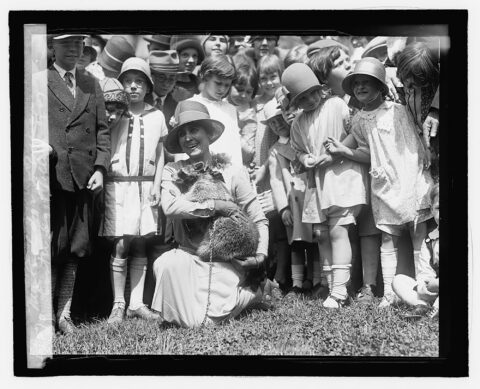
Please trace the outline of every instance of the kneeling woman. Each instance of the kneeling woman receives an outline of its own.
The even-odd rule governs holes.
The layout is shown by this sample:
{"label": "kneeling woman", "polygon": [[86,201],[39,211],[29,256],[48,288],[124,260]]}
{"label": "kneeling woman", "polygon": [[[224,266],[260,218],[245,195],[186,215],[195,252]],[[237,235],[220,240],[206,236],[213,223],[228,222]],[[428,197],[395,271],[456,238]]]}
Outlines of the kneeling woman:
{"label": "kneeling woman", "polygon": [[[203,104],[193,101],[182,101],[177,107],[175,117],[176,125],[168,135],[165,146],[170,153],[186,153],[190,159],[167,164],[164,168],[161,185],[161,204],[165,214],[173,220],[174,235],[179,247],[163,254],[154,264],[154,272],[156,279],[156,289],[152,304],[152,308],[160,313],[164,321],[173,323],[186,327],[195,327],[208,323],[217,323],[237,316],[241,311],[262,298],[262,288],[245,286],[246,274],[253,269],[262,267],[267,253],[268,241],[268,222],[263,213],[250,184],[246,172],[230,164],[219,156],[212,156],[209,149],[210,144],[220,137],[224,129],[223,123],[210,119],[207,108]],[[245,222],[245,214],[253,222],[255,233],[258,237],[258,243],[251,256],[237,259],[231,258],[201,259],[197,254],[205,243],[205,234],[212,224],[204,221],[215,216],[226,216],[240,223]],[[234,201],[220,200],[193,201],[182,185],[180,177],[185,176],[185,171],[212,171],[224,182],[223,186]],[[220,230],[216,234],[215,229],[208,235],[212,239],[227,239]]]}

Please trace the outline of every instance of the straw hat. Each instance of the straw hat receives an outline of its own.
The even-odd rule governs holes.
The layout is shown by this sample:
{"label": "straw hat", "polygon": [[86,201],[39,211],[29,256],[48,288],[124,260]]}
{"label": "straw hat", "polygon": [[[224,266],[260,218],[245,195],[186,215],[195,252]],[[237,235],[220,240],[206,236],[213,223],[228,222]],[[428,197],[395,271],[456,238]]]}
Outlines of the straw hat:
{"label": "straw hat", "polygon": [[120,36],[113,36],[108,40],[106,45],[103,50],[98,57],[98,63],[104,68],[112,72],[120,73],[122,65],[127,59],[135,56],[135,50],[131,45],[124,37]]}
{"label": "straw hat", "polygon": [[224,130],[224,125],[217,120],[211,119],[207,108],[202,104],[198,102],[189,100],[179,102],[175,111],[174,122],[174,128],[169,132],[165,142],[165,147],[167,151],[173,154],[178,153],[184,153],[178,141],[178,136],[179,130],[189,123],[198,123],[204,128],[208,135],[210,144],[216,141],[222,134]]}
{"label": "straw hat", "polygon": [[293,104],[296,99],[302,94],[309,91],[322,88],[317,78],[309,66],[303,63],[295,63],[286,68],[282,75],[282,84],[289,93],[290,103]]}
{"label": "straw hat", "polygon": [[381,82],[382,88],[382,93],[388,93],[388,86],[386,85],[385,78],[386,73],[384,65],[377,59],[372,57],[367,57],[360,60],[356,65],[353,71],[347,75],[344,79],[342,83],[342,87],[345,93],[353,97],[353,82],[356,75],[365,75],[370,76],[376,79]]}
{"label": "straw hat", "polygon": [[105,103],[112,102],[123,104],[126,108],[129,104],[130,100],[129,94],[125,92],[123,87],[121,83],[116,79],[107,77],[99,81],[100,86],[103,92]]}
{"label": "straw hat", "polygon": [[198,63],[202,62],[205,56],[203,48],[198,38],[194,35],[172,35],[170,43],[170,50],[176,50],[179,55],[181,51],[187,48],[193,48],[197,50],[198,54]]}
{"label": "straw hat", "polygon": [[68,35],[64,34],[52,34],[51,38],[54,40],[60,40],[65,39],[71,37],[80,37],[85,38],[89,36],[85,34],[72,34]]}
{"label": "straw hat", "polygon": [[179,71],[179,60],[177,51],[173,50],[166,50],[164,51],[156,50],[150,52],[148,59],[148,63],[152,72],[164,73],[169,74],[176,74],[183,73]]}
{"label": "straw hat", "polygon": [[321,39],[309,45],[307,51],[307,57],[309,58],[313,55],[319,51],[324,48],[337,46],[341,48],[343,50],[347,52],[349,51],[347,47],[341,43],[335,40],[331,39]]}
{"label": "straw hat", "polygon": [[150,91],[154,90],[153,89],[153,81],[151,75],[150,69],[146,61],[141,58],[134,57],[129,58],[123,63],[120,74],[118,77],[118,81],[122,82],[122,78],[124,74],[128,71],[134,70],[142,72],[145,75],[150,86]]}

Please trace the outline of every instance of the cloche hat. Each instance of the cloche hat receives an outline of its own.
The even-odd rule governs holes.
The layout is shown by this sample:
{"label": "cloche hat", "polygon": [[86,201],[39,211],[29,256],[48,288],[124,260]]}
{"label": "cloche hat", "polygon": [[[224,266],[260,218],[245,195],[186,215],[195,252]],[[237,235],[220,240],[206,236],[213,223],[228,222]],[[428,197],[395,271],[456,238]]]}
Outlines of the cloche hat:
{"label": "cloche hat", "polygon": [[124,74],[128,71],[134,70],[142,72],[145,75],[150,86],[150,91],[154,90],[153,89],[153,81],[151,75],[150,69],[146,61],[141,58],[136,57],[129,58],[123,63],[120,74],[118,77],[118,81],[122,82],[122,78]]}
{"label": "cloche hat", "polygon": [[352,85],[356,75],[365,75],[370,76],[381,82],[382,88],[382,93],[388,93],[388,86],[386,85],[385,78],[386,73],[384,65],[377,59],[372,57],[365,57],[360,60],[355,66],[354,70],[345,77],[342,83],[342,87],[345,93],[353,97],[353,89]]}
{"label": "cloche hat", "polygon": [[178,141],[178,136],[179,130],[189,123],[199,123],[205,130],[209,138],[210,144],[216,141],[222,134],[224,130],[224,125],[218,121],[210,118],[209,112],[205,105],[195,101],[185,100],[178,103],[175,113],[173,123],[174,127],[168,134],[165,143],[165,147],[167,151],[173,154],[182,153],[183,151]]}
{"label": "cloche hat", "polygon": [[285,69],[282,75],[282,84],[289,93],[289,99],[291,104],[302,94],[308,91],[322,88],[317,78],[309,66],[303,63],[294,63]]}
{"label": "cloche hat", "polygon": [[170,43],[170,49],[175,50],[180,54],[181,51],[187,48],[193,48],[197,50],[198,54],[198,63],[202,62],[205,56],[204,51],[199,39],[194,35],[172,35]]}
{"label": "cloche hat", "polygon": [[105,78],[99,81],[100,86],[103,92],[105,103],[112,102],[123,104],[126,108],[129,104],[130,100],[129,94],[125,92],[121,82],[114,78],[105,77]]}
{"label": "cloche hat", "polygon": [[331,39],[321,39],[309,45],[307,51],[307,57],[309,58],[313,55],[319,51],[324,48],[330,47],[337,46],[344,50],[344,51],[349,52],[348,48],[343,44],[335,40]]}

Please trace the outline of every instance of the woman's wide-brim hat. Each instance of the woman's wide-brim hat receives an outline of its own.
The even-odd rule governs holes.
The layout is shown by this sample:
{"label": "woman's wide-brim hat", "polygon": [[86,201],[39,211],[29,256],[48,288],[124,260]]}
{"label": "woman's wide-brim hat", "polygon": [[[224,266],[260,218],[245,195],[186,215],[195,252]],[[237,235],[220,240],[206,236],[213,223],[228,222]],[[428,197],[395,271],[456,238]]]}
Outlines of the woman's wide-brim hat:
{"label": "woman's wide-brim hat", "polygon": [[179,71],[179,60],[177,51],[173,50],[166,50],[164,51],[156,50],[150,52],[148,59],[148,63],[152,72],[162,73],[169,74],[177,74],[184,73]]}
{"label": "woman's wide-brim hat", "polygon": [[120,74],[117,79],[121,82],[123,77],[126,72],[134,70],[137,71],[142,72],[145,76],[150,86],[150,91],[154,90],[153,89],[153,81],[151,75],[150,68],[146,61],[141,58],[135,57],[131,57],[126,60],[122,65]]}
{"label": "woman's wide-brim hat", "polygon": [[389,90],[385,80],[386,73],[384,65],[377,59],[372,57],[367,57],[360,60],[356,65],[353,71],[347,75],[344,79],[342,83],[342,87],[345,93],[353,97],[353,83],[355,76],[360,75],[366,75],[374,78],[379,81],[382,86],[382,92],[387,94]]}
{"label": "woman's wide-brim hat", "polygon": [[179,143],[178,135],[180,130],[186,125],[190,123],[194,123],[199,125],[206,131],[209,138],[209,143],[211,144],[217,140],[222,134],[225,128],[223,124],[217,120],[211,119],[207,107],[199,102],[189,100],[185,100],[178,103],[175,113],[173,123],[173,129],[169,132],[165,142],[165,147],[168,152],[173,154],[182,153],[184,152]]}
{"label": "woman's wide-brim hat", "polygon": [[294,63],[285,69],[282,75],[282,84],[288,92],[289,94],[290,103],[293,104],[300,95],[313,90],[321,89],[322,87],[317,78],[309,66],[303,63]]}
{"label": "woman's wide-brim hat", "polygon": [[198,54],[198,63],[202,62],[205,56],[203,48],[198,37],[194,35],[172,35],[170,43],[170,49],[175,50],[180,54],[183,49],[189,48],[193,48],[197,50]]}
{"label": "woman's wide-brim hat", "polygon": [[120,73],[122,68],[123,63],[129,58],[135,57],[135,51],[133,47],[124,37],[120,36],[113,36],[108,40],[106,45],[98,57],[98,63],[104,68],[112,72]]}
{"label": "woman's wide-brim hat", "polygon": [[128,93],[124,91],[123,85],[117,79],[113,78],[106,77],[100,81],[99,79],[99,84],[103,92],[105,103],[118,103],[128,107],[130,101],[130,97]]}
{"label": "woman's wide-brim hat", "polygon": [[349,49],[343,44],[335,40],[331,39],[321,39],[317,41],[316,41],[308,46],[307,53],[307,57],[309,58],[319,51],[324,48],[337,46],[343,50],[348,53]]}

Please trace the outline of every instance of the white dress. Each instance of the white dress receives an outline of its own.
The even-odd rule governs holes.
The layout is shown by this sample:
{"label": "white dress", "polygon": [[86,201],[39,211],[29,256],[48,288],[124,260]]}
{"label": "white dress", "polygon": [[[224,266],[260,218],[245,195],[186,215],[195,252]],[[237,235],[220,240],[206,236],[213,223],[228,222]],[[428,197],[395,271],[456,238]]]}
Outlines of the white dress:
{"label": "white dress", "polygon": [[[157,159],[163,145],[163,140],[167,133],[166,123],[162,112],[146,104],[146,109],[142,115],[132,115],[133,121],[130,146],[128,146],[128,137],[131,118],[123,117],[116,127],[111,129],[111,164],[105,184],[105,211],[103,231],[102,236],[145,235],[157,231],[158,208],[150,206],[149,198],[154,176],[156,171]],[[144,133],[142,139],[140,122],[143,121]],[[146,181],[141,181],[140,176],[151,177]],[[129,148],[128,157],[129,161],[127,170],[127,148]],[[143,148],[143,158],[139,157]]]}
{"label": "white dress", "polygon": [[374,111],[359,111],[352,120],[352,132],[358,144],[358,149],[370,153],[371,165],[371,196],[373,213],[376,225],[401,225],[415,220],[418,211],[431,208],[428,194],[432,181],[430,174],[423,166],[424,149],[414,123],[405,106],[390,102],[385,102]]}

